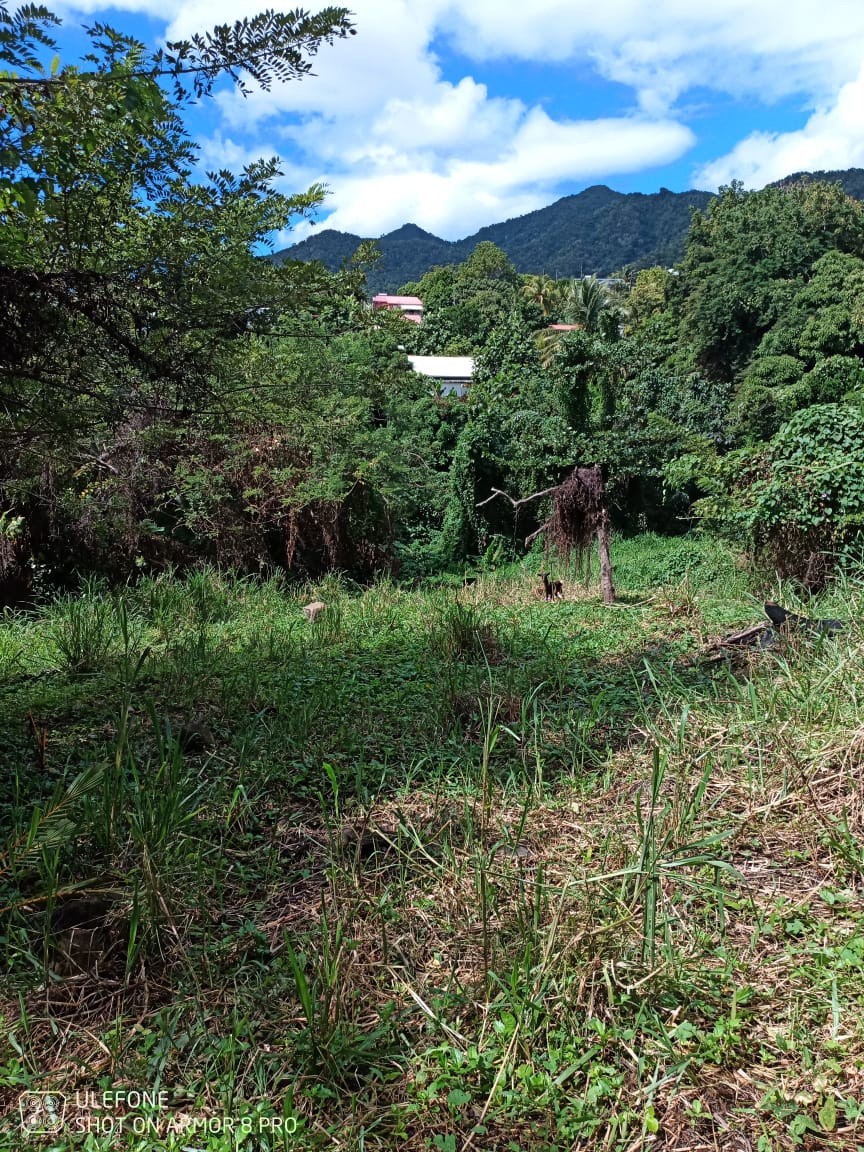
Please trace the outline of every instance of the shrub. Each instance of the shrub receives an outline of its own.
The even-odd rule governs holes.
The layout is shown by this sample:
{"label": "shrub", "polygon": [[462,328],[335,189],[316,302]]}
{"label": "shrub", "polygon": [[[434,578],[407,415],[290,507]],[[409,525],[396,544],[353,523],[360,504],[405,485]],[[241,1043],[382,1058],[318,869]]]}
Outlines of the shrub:
{"label": "shrub", "polygon": [[864,527],[864,416],[857,408],[843,404],[815,405],[796,413],[772,440],[767,457],[767,475],[754,483],[749,493],[749,526],[756,549],[767,553],[783,575],[802,577],[809,584],[818,583],[825,573],[829,557],[860,536]]}

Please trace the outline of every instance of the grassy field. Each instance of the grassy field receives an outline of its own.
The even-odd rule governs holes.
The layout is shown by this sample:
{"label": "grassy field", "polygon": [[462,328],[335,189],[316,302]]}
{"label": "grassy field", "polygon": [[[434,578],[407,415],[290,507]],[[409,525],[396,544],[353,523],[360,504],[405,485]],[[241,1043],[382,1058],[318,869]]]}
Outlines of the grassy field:
{"label": "grassy field", "polygon": [[[538,599],[537,560],[450,586],[357,588],[333,578],[311,588],[239,580],[212,571],[146,580],[114,597],[94,584],[39,611],[0,620],[0,906],[4,969],[0,1005],[0,1147],[67,1149],[432,1149],[864,1149],[864,627],[864,575],[847,577],[816,603],[754,577],[725,547],[707,540],[643,538],[616,543],[617,604],[607,607],[571,573],[560,604]],[[763,598],[850,623],[838,637],[798,636],[752,655],[712,653],[710,640],[760,620]],[[59,1134],[22,1136],[18,1100],[49,1089],[66,1096]],[[300,609],[314,595],[327,607],[313,624]],[[34,1130],[58,1114],[36,1103]]]}

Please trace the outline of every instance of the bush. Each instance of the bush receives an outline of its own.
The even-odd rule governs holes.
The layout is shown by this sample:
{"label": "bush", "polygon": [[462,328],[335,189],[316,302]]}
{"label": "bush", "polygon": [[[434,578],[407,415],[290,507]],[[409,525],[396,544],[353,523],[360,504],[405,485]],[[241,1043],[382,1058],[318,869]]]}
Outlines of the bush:
{"label": "bush", "polygon": [[832,556],[862,535],[864,528],[864,414],[849,404],[814,405],[795,414],[772,440],[767,459],[767,476],[754,484],[749,493],[749,526],[756,548],[768,554],[782,575],[800,577],[812,585],[823,579]]}

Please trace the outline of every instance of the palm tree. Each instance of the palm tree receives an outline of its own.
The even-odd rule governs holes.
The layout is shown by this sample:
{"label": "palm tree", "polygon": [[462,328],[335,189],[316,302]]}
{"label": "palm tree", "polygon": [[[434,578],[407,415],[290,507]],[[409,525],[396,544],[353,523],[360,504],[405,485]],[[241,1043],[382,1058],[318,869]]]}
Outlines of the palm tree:
{"label": "palm tree", "polygon": [[530,300],[539,305],[545,319],[549,317],[551,311],[556,307],[558,292],[558,284],[556,280],[544,273],[539,274],[530,274],[523,276],[522,293]]}
{"label": "palm tree", "polygon": [[577,324],[590,334],[600,330],[604,313],[612,307],[612,300],[604,287],[593,275],[580,280],[576,279],[567,281],[562,285],[561,298],[562,311],[568,322]]}
{"label": "palm tree", "polygon": [[[555,310],[565,323],[573,324],[587,333],[598,336],[607,341],[613,341],[618,338],[624,313],[604,286],[596,277],[591,276],[581,279],[574,279],[556,282]],[[537,339],[541,365],[548,368],[554,360],[558,348],[565,333],[548,327]]]}

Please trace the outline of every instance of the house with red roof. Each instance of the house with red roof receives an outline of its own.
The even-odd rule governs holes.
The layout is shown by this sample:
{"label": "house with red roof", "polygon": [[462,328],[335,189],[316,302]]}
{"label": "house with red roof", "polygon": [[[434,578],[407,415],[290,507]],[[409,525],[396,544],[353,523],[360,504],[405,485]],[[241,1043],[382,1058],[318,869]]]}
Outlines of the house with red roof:
{"label": "house with red roof", "polygon": [[418,324],[422,322],[423,314],[423,301],[416,296],[408,296],[390,295],[382,293],[372,297],[372,310],[383,309],[399,310],[404,317],[413,322]]}

